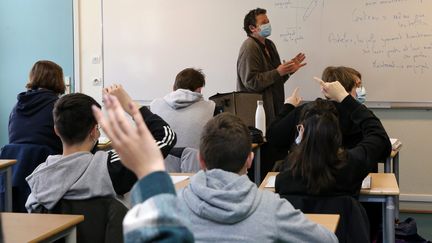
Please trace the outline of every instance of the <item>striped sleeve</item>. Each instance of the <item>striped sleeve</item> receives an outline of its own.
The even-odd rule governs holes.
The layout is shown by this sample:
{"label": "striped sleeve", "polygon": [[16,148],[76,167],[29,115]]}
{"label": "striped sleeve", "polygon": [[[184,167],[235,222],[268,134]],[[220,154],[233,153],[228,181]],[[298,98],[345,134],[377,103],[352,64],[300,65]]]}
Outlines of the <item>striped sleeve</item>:
{"label": "striped sleeve", "polygon": [[169,153],[171,149],[175,146],[176,142],[176,135],[174,131],[170,127],[162,118],[155,114],[150,111],[147,107],[144,106],[139,109],[146,124],[153,136],[156,142],[164,157],[165,158]]}

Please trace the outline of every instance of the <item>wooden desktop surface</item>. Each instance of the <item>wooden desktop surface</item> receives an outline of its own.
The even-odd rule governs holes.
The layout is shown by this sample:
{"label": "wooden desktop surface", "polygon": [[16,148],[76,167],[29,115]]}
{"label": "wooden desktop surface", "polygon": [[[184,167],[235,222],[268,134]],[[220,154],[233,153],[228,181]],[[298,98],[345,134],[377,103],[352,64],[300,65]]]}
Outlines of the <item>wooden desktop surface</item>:
{"label": "wooden desktop surface", "polygon": [[67,229],[76,225],[84,220],[84,216],[80,215],[43,214],[12,213],[11,213],[0,213],[4,240],[4,243],[25,242],[39,242],[44,240]]}
{"label": "wooden desktop surface", "polygon": [[[365,195],[399,195],[400,191],[394,174],[392,173],[370,173],[371,179],[371,189],[362,189],[360,194]],[[269,190],[274,192],[274,187],[265,187],[268,181],[272,176],[276,176],[279,172],[269,172],[264,179],[259,188],[262,189]]]}
{"label": "wooden desktop surface", "polygon": [[16,160],[14,159],[1,159],[0,162],[0,169],[7,168],[9,166],[11,166],[15,164],[16,162]]}
{"label": "wooden desktop surface", "polygon": [[339,222],[340,216],[341,215],[335,214],[305,214],[306,217],[310,220],[325,227],[325,228],[334,233],[335,233]]}
{"label": "wooden desktop surface", "polygon": [[177,190],[181,189],[185,187],[189,184],[190,181],[190,175],[191,176],[195,174],[193,173],[169,173],[170,176],[189,176],[186,180],[181,181],[175,184],[175,189]]}

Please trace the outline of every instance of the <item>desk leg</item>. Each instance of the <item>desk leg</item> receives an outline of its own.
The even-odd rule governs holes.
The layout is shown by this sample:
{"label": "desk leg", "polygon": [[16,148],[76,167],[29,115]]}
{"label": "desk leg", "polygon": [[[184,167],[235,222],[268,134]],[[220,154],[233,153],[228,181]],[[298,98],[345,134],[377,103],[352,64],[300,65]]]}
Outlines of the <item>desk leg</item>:
{"label": "desk leg", "polygon": [[261,170],[261,162],[260,147],[259,147],[255,149],[254,164],[254,175],[255,183],[258,187],[259,186],[261,182],[261,178],[260,174]]}
{"label": "desk leg", "polygon": [[6,169],[5,178],[4,176],[6,190],[5,195],[5,211],[8,212],[12,212],[12,167],[10,167]]}
{"label": "desk leg", "polygon": [[395,204],[394,206],[395,197],[393,196],[386,196],[386,199],[384,213],[383,242],[387,242],[391,243],[395,242]]}
{"label": "desk leg", "polygon": [[384,173],[391,173],[391,164],[392,158],[389,156],[386,160],[384,164]]}
{"label": "desk leg", "polygon": [[69,233],[65,237],[65,243],[76,243],[77,241],[76,235],[77,235],[76,227],[77,226],[73,227]]}
{"label": "desk leg", "polygon": [[[393,173],[395,174],[396,180],[398,184],[398,186],[400,186],[399,179],[399,152],[398,152],[393,159]],[[395,201],[395,218],[398,219],[399,219],[399,196],[396,196]]]}

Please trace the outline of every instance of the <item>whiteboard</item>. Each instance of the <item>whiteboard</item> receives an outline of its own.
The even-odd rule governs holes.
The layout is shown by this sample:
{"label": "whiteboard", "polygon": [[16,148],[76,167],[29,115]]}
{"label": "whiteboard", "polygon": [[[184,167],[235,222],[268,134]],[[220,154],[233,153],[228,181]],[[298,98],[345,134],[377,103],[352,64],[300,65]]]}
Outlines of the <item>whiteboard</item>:
{"label": "whiteboard", "polygon": [[308,64],[289,79],[284,87],[287,95],[295,87],[299,87],[303,99],[310,100],[320,96],[319,89],[312,80],[312,76],[320,76],[325,67],[342,65],[354,67],[362,73],[363,81],[368,93],[367,101],[384,102],[432,102],[432,0],[426,0],[285,0],[186,0],[182,1],[162,0],[102,0],[103,34],[103,72],[104,86],[121,82],[134,99],[147,101],[164,95],[171,91],[176,74],[186,67],[203,68],[207,83],[203,94],[208,97],[218,92],[228,92],[236,90],[236,62],[239,49],[246,36],[242,28],[245,14],[251,9],[258,7],[267,9],[272,28],[272,34],[269,38],[275,42],[281,58],[288,60],[300,52],[306,53]]}

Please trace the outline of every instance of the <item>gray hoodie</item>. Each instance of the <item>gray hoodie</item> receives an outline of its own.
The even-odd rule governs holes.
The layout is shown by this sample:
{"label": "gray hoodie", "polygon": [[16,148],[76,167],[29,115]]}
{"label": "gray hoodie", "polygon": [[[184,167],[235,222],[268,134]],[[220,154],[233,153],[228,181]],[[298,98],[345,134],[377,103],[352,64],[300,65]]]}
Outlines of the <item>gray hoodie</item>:
{"label": "gray hoodie", "polygon": [[184,218],[189,219],[188,228],[193,232],[196,242],[322,242],[338,242],[335,235],[323,227],[310,221],[298,210],[294,209],[290,203],[273,192],[260,190],[249,179],[246,175],[240,176],[236,174],[218,169],[206,171],[201,171],[191,177],[190,185],[178,192],[180,204],[185,214]]}
{"label": "gray hoodie", "polygon": [[170,93],[163,98],[156,99],[149,105],[152,112],[158,115],[166,121],[175,132],[177,136],[177,140],[176,147],[188,147],[198,149],[199,147],[199,141],[203,127],[213,116],[215,108],[215,103],[212,101],[205,101],[201,93],[194,92],[184,89],[178,89]]}
{"label": "gray hoodie", "polygon": [[107,168],[107,160],[108,152],[100,151],[95,154],[88,152],[78,152],[67,156],[57,155],[49,156],[46,161],[38,166],[26,179],[30,187],[31,191],[26,203],[26,207],[29,212],[37,210],[41,205],[48,209],[52,209],[60,199],[80,200],[103,196],[116,196]]}

